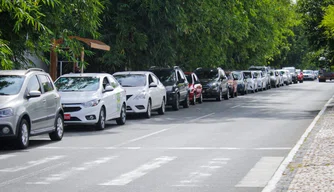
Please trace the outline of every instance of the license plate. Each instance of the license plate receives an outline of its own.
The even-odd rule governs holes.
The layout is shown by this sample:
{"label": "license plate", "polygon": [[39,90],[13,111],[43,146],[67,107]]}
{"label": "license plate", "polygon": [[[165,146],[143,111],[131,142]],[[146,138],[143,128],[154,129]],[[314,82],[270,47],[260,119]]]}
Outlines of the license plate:
{"label": "license plate", "polygon": [[64,114],[64,120],[70,120],[71,119],[71,115],[69,114]]}

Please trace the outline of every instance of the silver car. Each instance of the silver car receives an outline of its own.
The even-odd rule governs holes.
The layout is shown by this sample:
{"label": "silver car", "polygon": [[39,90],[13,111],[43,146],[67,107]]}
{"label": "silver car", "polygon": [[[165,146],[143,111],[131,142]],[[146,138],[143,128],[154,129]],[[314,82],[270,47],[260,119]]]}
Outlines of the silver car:
{"label": "silver car", "polygon": [[29,143],[29,137],[35,135],[49,133],[51,140],[57,141],[62,139],[64,127],[63,126],[63,111],[60,102],[60,96],[56,90],[54,85],[49,75],[41,69],[32,68],[27,70],[0,70],[0,140],[15,140],[17,147],[23,149],[28,147]]}

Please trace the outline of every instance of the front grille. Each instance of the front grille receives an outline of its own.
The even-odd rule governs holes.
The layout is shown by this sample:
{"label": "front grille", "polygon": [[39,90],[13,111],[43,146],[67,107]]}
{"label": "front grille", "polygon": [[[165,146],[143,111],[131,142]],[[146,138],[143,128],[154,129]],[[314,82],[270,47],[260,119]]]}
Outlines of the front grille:
{"label": "front grille", "polygon": [[65,113],[68,112],[74,112],[82,110],[81,109],[81,107],[65,107],[63,108]]}
{"label": "front grille", "polygon": [[127,100],[132,96],[134,95],[126,95],[126,100]]}

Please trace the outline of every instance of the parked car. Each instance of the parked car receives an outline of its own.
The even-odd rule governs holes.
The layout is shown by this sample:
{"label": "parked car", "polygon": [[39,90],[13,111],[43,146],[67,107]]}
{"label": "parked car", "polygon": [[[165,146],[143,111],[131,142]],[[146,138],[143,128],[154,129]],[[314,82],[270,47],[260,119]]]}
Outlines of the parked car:
{"label": "parked car", "polygon": [[238,87],[238,79],[234,78],[233,74],[230,72],[226,72],[226,74],[228,81],[228,85],[229,89],[230,97],[233,98],[238,96],[237,85]]}
{"label": "parked car", "polygon": [[245,77],[244,71],[232,71],[232,74],[235,80],[237,80],[237,90],[239,94],[243,95],[248,93],[248,82],[246,78]]}
{"label": "parked car", "polygon": [[97,130],[103,130],[107,120],[115,119],[118,125],[123,125],[126,121],[126,94],[123,88],[112,75],[105,73],[74,73],[72,74],[66,74],[59,77],[55,82],[55,84],[61,96],[61,102],[63,106],[65,124],[69,125],[82,124],[95,125]]}
{"label": "parked car", "polygon": [[314,79],[316,80],[318,78],[319,72],[318,70],[314,70],[313,73],[314,71]]}
{"label": "parked car", "polygon": [[314,75],[314,71],[312,70],[303,70],[304,80],[312,80],[312,82],[315,78]]}
{"label": "parked car", "polygon": [[288,75],[288,71],[286,70],[280,69],[282,70],[277,70],[282,76],[283,77],[283,81],[285,85],[289,85],[290,83],[290,79]]}
{"label": "parked car", "polygon": [[197,68],[194,72],[198,77],[201,83],[202,83],[203,89],[202,94],[203,92],[203,98],[216,98],[217,101],[221,101],[223,96],[225,100],[228,100],[230,95],[228,87],[228,80],[225,74],[224,70],[218,67],[219,68],[209,68],[205,69],[201,68]]}
{"label": "parked car", "polygon": [[176,66],[169,68],[161,68],[152,66],[149,70],[155,74],[163,84],[165,86],[167,94],[167,105],[171,105],[174,110],[179,110],[180,106],[180,104],[182,104],[184,108],[188,108],[190,104],[189,99],[189,83],[186,78],[184,73],[180,67]]}
{"label": "parked car", "polygon": [[318,80],[320,82],[326,82],[326,80],[330,80],[330,82],[333,78],[334,80],[334,72],[330,71],[331,70],[322,69],[319,71]]}
{"label": "parked car", "polygon": [[264,81],[266,86],[265,89],[270,89],[271,87],[270,81],[270,77],[269,73],[270,67],[264,66],[252,66],[247,70],[254,71],[262,71],[262,75],[264,79],[263,81]]}
{"label": "parked car", "polygon": [[297,81],[298,79],[299,83],[303,83],[304,77],[303,73],[300,69],[296,69],[297,77]]}
{"label": "parked car", "polygon": [[257,85],[257,89],[256,91],[260,90],[262,91],[264,90],[266,86],[265,83],[266,85],[266,80],[263,78],[262,71],[253,71],[255,80]]}
{"label": "parked car", "polygon": [[244,78],[246,79],[247,83],[247,90],[248,94],[250,92],[254,93],[257,92],[258,88],[257,90],[257,81],[255,77],[254,78],[254,73],[251,71],[244,71]]}
{"label": "parked car", "polygon": [[295,83],[299,83],[298,82],[296,71],[296,68],[294,67],[284,67],[281,69],[288,70],[291,77],[291,82],[297,84]]}
{"label": "parked car", "polygon": [[16,147],[22,149],[29,147],[29,142],[30,136],[33,136],[48,133],[51,140],[58,141],[62,139],[64,133],[63,110],[61,106],[59,93],[57,92],[49,74],[38,68],[33,68],[26,70],[0,70],[0,98],[1,102],[0,107],[0,117],[1,121],[0,126],[0,140],[11,140],[15,141]]}
{"label": "parked car", "polygon": [[203,101],[202,89],[202,85],[198,78],[196,74],[192,72],[185,72],[186,77],[189,83],[189,99],[191,103],[191,104],[195,105],[196,103],[197,102],[201,104]]}
{"label": "parked car", "polygon": [[142,71],[126,71],[122,72],[118,72],[113,74],[114,78],[119,82],[126,92],[127,105],[126,112],[129,113],[142,113],[147,118],[151,118],[151,111],[156,111],[161,115],[165,113],[165,104],[167,96],[166,95],[166,90],[164,86],[160,81],[152,72]]}
{"label": "parked car", "polygon": [[271,87],[277,88],[280,87],[280,79],[278,71],[272,70],[269,71],[271,82]]}

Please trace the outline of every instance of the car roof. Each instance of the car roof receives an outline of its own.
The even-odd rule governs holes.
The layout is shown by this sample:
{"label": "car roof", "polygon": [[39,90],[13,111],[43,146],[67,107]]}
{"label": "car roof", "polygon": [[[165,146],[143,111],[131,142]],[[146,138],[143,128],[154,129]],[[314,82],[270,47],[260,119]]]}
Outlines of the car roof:
{"label": "car roof", "polygon": [[43,69],[35,68],[30,68],[32,69],[22,70],[0,70],[0,75],[15,75],[24,76],[30,73],[37,72],[42,73],[40,72],[45,73]]}
{"label": "car roof", "polygon": [[103,77],[111,74],[105,73],[68,73],[70,74],[65,74],[60,77],[94,77],[92,76],[97,77]]}
{"label": "car roof", "polygon": [[120,72],[117,72],[112,75],[126,74],[140,74],[147,75],[145,74],[150,74],[153,72],[147,71],[124,71]]}

